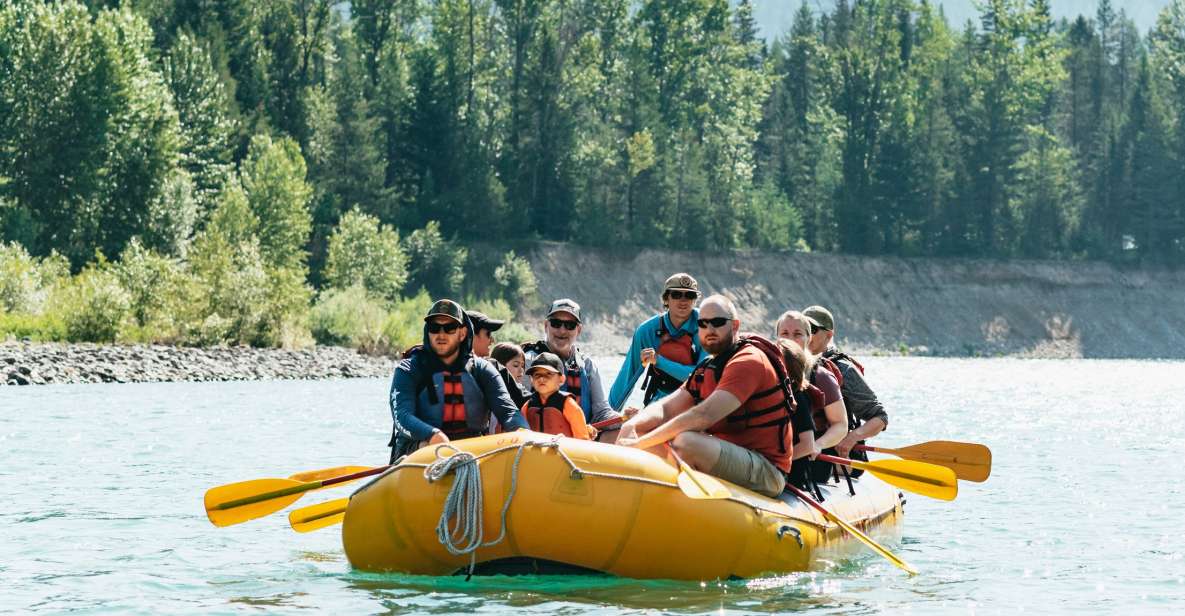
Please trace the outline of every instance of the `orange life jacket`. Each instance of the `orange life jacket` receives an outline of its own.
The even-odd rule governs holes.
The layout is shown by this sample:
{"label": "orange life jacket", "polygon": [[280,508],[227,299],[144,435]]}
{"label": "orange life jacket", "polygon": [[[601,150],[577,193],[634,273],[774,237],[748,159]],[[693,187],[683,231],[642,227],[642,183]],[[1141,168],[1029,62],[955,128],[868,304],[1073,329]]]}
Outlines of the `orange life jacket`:
{"label": "orange life jacket", "polygon": [[733,356],[744,347],[752,346],[760,351],[773,368],[778,381],[774,386],[754,393],[729,415],[707,429],[707,433],[737,445],[758,452],[784,472],[789,472],[792,447],[791,421],[796,405],[780,350],[773,342],[756,335],[741,336],[737,345],[730,351],[701,362],[689,378],[686,387],[697,404],[707,398],[716,388]]}
{"label": "orange life jacket", "polygon": [[537,392],[533,393],[526,403],[526,409],[524,416],[531,430],[548,434],[555,434],[573,437],[573,433],[570,425],[563,413],[563,409],[568,399],[575,399],[571,393],[558,391],[542,402]]}

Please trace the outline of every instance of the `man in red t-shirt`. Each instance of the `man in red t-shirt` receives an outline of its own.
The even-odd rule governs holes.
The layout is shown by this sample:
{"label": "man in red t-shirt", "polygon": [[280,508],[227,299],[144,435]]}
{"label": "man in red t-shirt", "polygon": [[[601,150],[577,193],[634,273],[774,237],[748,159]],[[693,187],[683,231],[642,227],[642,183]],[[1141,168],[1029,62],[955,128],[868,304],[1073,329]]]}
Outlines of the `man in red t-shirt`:
{"label": "man in red t-shirt", "polygon": [[777,373],[764,353],[752,345],[742,345],[737,351],[739,323],[735,306],[728,298],[715,294],[705,299],[700,308],[698,323],[701,345],[714,358],[705,365],[701,365],[677,392],[648,406],[623,425],[617,444],[645,449],[656,447],[668,442],[685,461],[694,468],[768,496],[777,496],[784,488],[784,473],[789,471],[791,453],[790,422],[769,422],[766,414],[759,418],[757,413],[774,407],[783,401]]}

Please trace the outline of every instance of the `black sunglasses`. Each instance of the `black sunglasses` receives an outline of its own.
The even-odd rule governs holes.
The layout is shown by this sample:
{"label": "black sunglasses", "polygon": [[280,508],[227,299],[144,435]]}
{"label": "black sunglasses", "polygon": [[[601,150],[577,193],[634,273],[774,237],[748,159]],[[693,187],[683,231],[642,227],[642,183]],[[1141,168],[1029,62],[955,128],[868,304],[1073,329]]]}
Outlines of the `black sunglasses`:
{"label": "black sunglasses", "polygon": [[551,318],[549,321],[550,326],[557,329],[563,328],[573,332],[579,324],[579,321],[563,320],[563,319]]}
{"label": "black sunglasses", "polygon": [[461,325],[458,323],[448,323],[428,322],[427,327],[428,333],[433,334],[439,333],[442,331],[448,334],[454,334]]}
{"label": "black sunglasses", "polygon": [[697,324],[699,328],[706,328],[710,326],[717,329],[722,327],[733,319],[729,317],[714,317],[716,318],[702,319],[698,319]]}
{"label": "black sunglasses", "polygon": [[668,292],[668,298],[675,300],[682,300],[684,299],[693,300],[697,299],[698,295],[697,291],[690,291],[672,290]]}

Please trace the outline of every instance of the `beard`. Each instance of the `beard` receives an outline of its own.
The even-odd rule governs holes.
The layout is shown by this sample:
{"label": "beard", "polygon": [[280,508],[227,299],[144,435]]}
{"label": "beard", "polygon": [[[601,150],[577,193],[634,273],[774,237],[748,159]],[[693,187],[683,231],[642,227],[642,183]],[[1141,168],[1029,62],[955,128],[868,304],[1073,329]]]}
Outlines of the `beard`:
{"label": "beard", "polygon": [[429,339],[433,350],[439,358],[444,358],[450,356],[458,350],[461,344],[462,340],[458,338],[447,343],[443,347],[439,346],[435,340]]}
{"label": "beard", "polygon": [[731,330],[725,335],[721,335],[714,341],[710,343],[703,339],[701,343],[705,351],[714,356],[719,355],[732,347],[734,342],[734,336]]}

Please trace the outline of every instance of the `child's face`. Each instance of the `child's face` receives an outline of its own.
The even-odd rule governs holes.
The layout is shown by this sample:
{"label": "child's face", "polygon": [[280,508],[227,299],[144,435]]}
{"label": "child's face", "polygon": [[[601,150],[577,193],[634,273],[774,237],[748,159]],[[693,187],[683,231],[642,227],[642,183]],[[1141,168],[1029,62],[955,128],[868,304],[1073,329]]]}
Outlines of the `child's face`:
{"label": "child's face", "polygon": [[563,376],[557,373],[546,370],[537,369],[530,374],[533,388],[544,398],[558,391],[563,381]]}
{"label": "child's face", "polygon": [[520,355],[515,357],[507,362],[506,365],[507,371],[517,380],[521,381],[525,368],[525,361],[524,357]]}

